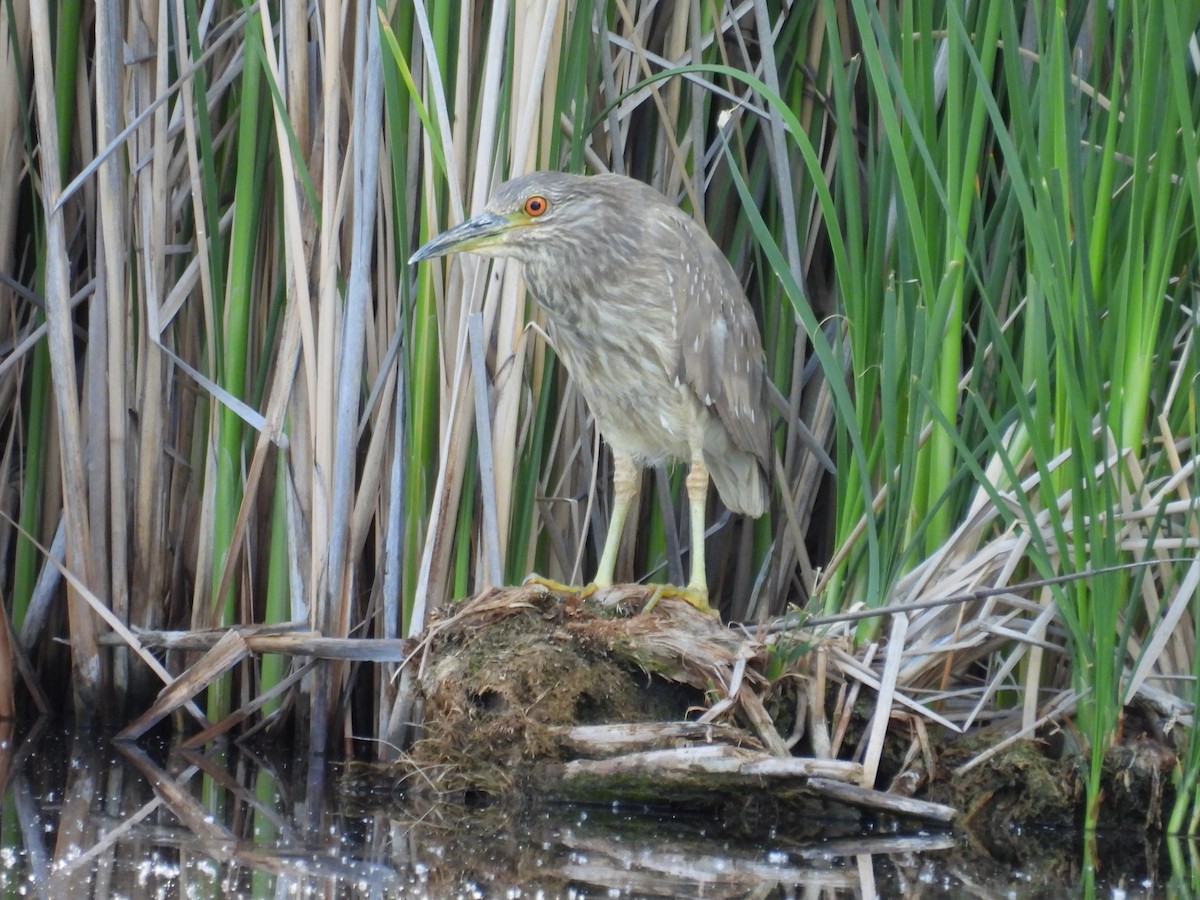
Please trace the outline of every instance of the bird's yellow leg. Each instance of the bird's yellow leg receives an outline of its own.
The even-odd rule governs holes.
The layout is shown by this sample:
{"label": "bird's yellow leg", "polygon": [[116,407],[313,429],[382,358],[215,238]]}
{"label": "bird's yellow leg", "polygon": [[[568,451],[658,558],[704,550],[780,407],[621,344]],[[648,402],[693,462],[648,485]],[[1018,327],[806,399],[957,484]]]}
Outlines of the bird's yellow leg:
{"label": "bird's yellow leg", "polygon": [[613,478],[614,502],[605,543],[594,580],[586,591],[590,594],[598,589],[612,586],[617,557],[628,511],[637,496],[639,484],[637,467],[630,456],[614,450],[614,469]]}
{"label": "bird's yellow leg", "polygon": [[639,486],[638,469],[629,455],[614,451],[614,472],[613,476],[614,502],[605,543],[595,577],[591,583],[581,589],[536,575],[530,575],[525,582],[540,584],[554,591],[577,593],[582,597],[589,596],[599,589],[611,587],[622,534],[629,509],[637,496]]}
{"label": "bird's yellow leg", "polygon": [[682,588],[670,585],[659,585],[642,612],[649,612],[663,596],[674,596],[687,601],[699,610],[715,616],[717,612],[709,603],[705,558],[705,517],[709,475],[699,450],[693,452],[692,466],[686,479],[686,487],[689,499],[692,561],[689,584]]}
{"label": "bird's yellow leg", "polygon": [[706,572],[705,534],[706,530],[706,507],[709,479],[709,474],[698,449],[693,454],[692,466],[686,480],[686,487],[689,498],[692,564],[688,590],[696,593],[703,600],[702,608],[708,609],[708,592]]}

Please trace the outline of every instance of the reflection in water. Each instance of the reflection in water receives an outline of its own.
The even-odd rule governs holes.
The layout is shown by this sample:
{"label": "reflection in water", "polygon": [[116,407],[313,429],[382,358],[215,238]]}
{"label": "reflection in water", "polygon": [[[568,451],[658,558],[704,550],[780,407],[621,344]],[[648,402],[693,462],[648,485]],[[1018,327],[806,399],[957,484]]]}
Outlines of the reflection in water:
{"label": "reflection in water", "polygon": [[[287,746],[250,751],[233,744],[207,752],[119,747],[93,737],[35,734],[16,740],[0,726],[0,773],[5,783],[0,888],[5,894],[47,897],[389,897],[396,896],[469,897],[854,897],[976,894],[1041,895],[1053,882],[1068,884],[1043,869],[1001,867],[972,855],[969,840],[946,833],[873,829],[864,835],[858,823],[810,823],[807,829],[759,821],[715,822],[647,810],[557,806],[523,811],[416,802],[382,792],[348,794],[337,790],[337,770],[294,758]],[[1124,881],[1125,897],[1152,893],[1153,883]],[[1179,878],[1172,887],[1191,893]]]}

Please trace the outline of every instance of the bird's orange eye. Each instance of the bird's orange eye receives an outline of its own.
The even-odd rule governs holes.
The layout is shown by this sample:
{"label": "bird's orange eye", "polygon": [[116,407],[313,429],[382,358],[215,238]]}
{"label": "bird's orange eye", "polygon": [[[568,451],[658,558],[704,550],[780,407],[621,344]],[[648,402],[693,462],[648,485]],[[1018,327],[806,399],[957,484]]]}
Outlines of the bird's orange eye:
{"label": "bird's orange eye", "polygon": [[548,210],[549,204],[545,197],[538,195],[533,195],[526,199],[524,206],[524,210],[527,215],[534,218],[541,216]]}

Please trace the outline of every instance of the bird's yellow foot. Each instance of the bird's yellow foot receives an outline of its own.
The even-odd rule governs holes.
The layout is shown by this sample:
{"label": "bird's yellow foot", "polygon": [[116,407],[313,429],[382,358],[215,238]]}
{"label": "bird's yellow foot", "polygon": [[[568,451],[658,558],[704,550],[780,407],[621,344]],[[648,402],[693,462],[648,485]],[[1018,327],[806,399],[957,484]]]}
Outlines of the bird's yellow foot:
{"label": "bird's yellow foot", "polygon": [[599,588],[594,582],[584,586],[570,585],[535,574],[531,574],[525,578],[523,584],[527,585],[534,584],[540,585],[554,592],[574,594],[582,599],[590,596]]}
{"label": "bird's yellow foot", "polygon": [[[720,616],[717,610],[709,604],[707,588],[703,587],[688,586],[684,587],[667,584],[654,584],[645,586],[653,588],[653,592],[641,611],[642,615],[650,613],[663,597],[672,597],[684,600],[698,610],[714,617]],[[567,584],[535,574],[531,574],[524,579],[524,585],[537,584],[553,592],[572,594],[584,599],[592,596],[601,586],[594,582],[581,586]]]}
{"label": "bird's yellow foot", "polygon": [[700,611],[714,617],[719,617],[718,610],[709,604],[707,588],[703,587],[688,586],[684,587],[666,584],[654,585],[654,592],[641,612],[644,614],[649,613],[663,597],[675,597],[685,601]]}

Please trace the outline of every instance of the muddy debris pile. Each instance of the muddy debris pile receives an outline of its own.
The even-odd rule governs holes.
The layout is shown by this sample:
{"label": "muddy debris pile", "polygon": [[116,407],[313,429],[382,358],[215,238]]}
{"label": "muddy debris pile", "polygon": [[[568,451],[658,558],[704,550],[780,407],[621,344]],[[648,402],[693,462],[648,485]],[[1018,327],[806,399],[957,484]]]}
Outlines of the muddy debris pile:
{"label": "muddy debris pile", "polygon": [[[806,629],[794,620],[777,629],[725,625],[680,600],[637,585],[622,585],[587,596],[532,585],[492,590],[456,604],[426,629],[405,662],[414,718],[421,726],[401,757],[374,774],[407,796],[432,800],[570,801],[649,805],[781,821],[908,819],[967,828],[998,859],[1021,853],[1011,840],[1026,826],[1077,827],[1083,817],[1085,748],[1068,714],[1022,738],[1016,711],[994,710],[985,725],[970,726],[970,706],[922,702],[932,692],[918,679],[887,682],[888,659],[913,660],[943,684],[934,697],[954,694],[944,675],[962,656],[960,642],[944,656],[929,653],[910,632],[908,646],[882,640],[857,648],[851,629]],[[1139,699],[1125,709],[1123,734],[1106,755],[1104,812],[1145,834],[1162,830],[1164,810],[1170,809],[1179,730],[1168,728],[1173,709]]]}
{"label": "muddy debris pile", "polygon": [[[791,638],[786,651],[796,657],[783,666],[778,644],[725,625],[676,598],[663,596],[644,612],[653,590],[634,585],[615,587],[588,598],[533,585],[490,591],[464,602],[428,628],[409,665],[416,667],[422,730],[397,769],[406,791],[497,798],[518,793],[553,800],[649,803],[713,809],[762,800],[828,816],[838,807],[949,822],[955,809],[864,787],[864,767],[856,761],[793,755],[810,721],[804,678],[804,649]],[[775,719],[787,720],[791,735],[785,737]]]}

